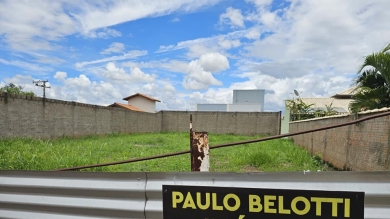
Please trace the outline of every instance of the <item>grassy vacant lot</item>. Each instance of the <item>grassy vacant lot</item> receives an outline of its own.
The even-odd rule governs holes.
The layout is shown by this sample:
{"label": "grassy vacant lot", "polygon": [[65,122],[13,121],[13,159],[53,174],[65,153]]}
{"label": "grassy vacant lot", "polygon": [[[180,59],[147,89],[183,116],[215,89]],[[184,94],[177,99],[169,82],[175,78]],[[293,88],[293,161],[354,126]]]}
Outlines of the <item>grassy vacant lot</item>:
{"label": "grassy vacant lot", "polygon": [[[189,150],[189,133],[155,133],[153,134],[118,134],[106,136],[93,136],[74,139],[70,138],[64,138],[53,140],[15,139],[0,140],[0,170],[47,170],[91,164],[123,160],[185,150]],[[289,140],[283,139],[218,149],[210,150],[211,171],[226,172],[278,171],[327,170],[327,166],[322,164],[318,158],[310,156],[306,151],[293,145]],[[178,156],[113,166],[89,169],[85,171],[108,171],[113,172],[118,171],[190,171],[190,158],[188,154]],[[209,139],[211,145],[259,138],[259,136],[252,136],[226,135],[210,134]]]}

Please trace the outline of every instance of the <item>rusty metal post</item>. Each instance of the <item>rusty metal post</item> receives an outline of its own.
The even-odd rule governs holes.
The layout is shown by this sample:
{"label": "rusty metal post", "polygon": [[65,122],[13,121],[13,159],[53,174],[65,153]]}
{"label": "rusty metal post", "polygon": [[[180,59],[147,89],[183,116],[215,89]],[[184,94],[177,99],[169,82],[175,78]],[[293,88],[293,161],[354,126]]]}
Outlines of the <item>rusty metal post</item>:
{"label": "rusty metal post", "polygon": [[193,138],[192,123],[192,114],[190,114],[190,153],[191,167],[191,171],[193,171],[194,167],[193,168],[192,155],[192,146]]}
{"label": "rusty metal post", "polygon": [[209,171],[210,164],[209,159],[209,148],[208,133],[206,132],[193,132],[192,129],[192,115],[190,115],[190,143],[191,165],[191,171]]}
{"label": "rusty metal post", "polygon": [[192,136],[191,157],[191,171],[209,171],[210,164],[209,159],[209,149],[208,132],[192,132]]}

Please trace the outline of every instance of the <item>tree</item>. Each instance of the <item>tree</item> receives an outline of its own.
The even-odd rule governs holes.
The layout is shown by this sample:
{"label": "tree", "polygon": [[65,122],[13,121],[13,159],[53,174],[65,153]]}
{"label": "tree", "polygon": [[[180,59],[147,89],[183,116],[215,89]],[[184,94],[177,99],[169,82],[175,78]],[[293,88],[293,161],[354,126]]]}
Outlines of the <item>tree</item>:
{"label": "tree", "polygon": [[315,116],[312,111],[313,111],[312,108],[311,108],[313,104],[305,104],[301,98],[297,98],[296,100],[286,100],[286,104],[287,106],[291,111],[291,119],[292,121],[308,119],[316,117]]}
{"label": "tree", "polygon": [[351,110],[356,113],[362,110],[381,108],[390,106],[390,42],[385,48],[378,52],[370,55],[366,56],[363,64],[360,69],[357,77],[355,82],[357,86],[357,92],[352,98],[353,100],[350,105]]}
{"label": "tree", "polygon": [[18,86],[12,83],[10,83],[6,85],[5,86],[0,88],[0,92],[6,92],[12,94],[23,95],[30,96],[32,97],[36,95],[31,91],[29,92],[23,91],[24,88],[21,86],[20,85]]}
{"label": "tree", "polygon": [[324,112],[325,116],[328,116],[337,115],[338,113],[333,106],[333,101],[329,104],[331,105],[326,105],[325,103],[326,110]]}

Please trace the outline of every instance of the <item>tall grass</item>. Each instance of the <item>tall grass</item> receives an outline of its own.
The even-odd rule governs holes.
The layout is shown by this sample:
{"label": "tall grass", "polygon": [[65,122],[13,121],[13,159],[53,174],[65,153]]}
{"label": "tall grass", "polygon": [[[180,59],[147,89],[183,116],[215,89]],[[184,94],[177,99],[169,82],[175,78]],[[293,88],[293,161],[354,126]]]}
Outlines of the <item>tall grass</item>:
{"label": "tall grass", "polygon": [[[50,170],[83,165],[116,161],[149,156],[185,150],[189,150],[189,133],[154,133],[152,134],[116,134],[105,136],[93,136],[78,138],[62,138],[54,140],[19,139],[20,138],[0,140],[0,170]],[[291,141],[283,139],[210,150],[211,171],[237,172],[260,171],[279,171],[326,170],[327,166],[312,157],[304,150],[293,145]],[[112,172],[133,171],[190,171],[190,158],[189,154],[177,156],[126,164],[88,169],[84,171],[108,171]],[[261,137],[259,136],[251,136],[209,134],[210,145],[246,140]]]}

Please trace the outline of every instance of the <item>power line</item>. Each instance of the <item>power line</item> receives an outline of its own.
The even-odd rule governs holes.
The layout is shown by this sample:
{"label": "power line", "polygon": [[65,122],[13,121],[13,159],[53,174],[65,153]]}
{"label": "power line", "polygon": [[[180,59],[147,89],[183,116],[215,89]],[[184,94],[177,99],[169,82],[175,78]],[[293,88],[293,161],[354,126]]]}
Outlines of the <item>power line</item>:
{"label": "power line", "polygon": [[51,88],[50,86],[46,86],[46,82],[47,84],[48,80],[42,80],[44,81],[40,80],[33,80],[33,82],[35,85],[43,88],[43,98],[45,99],[46,97],[45,92],[46,88]]}

